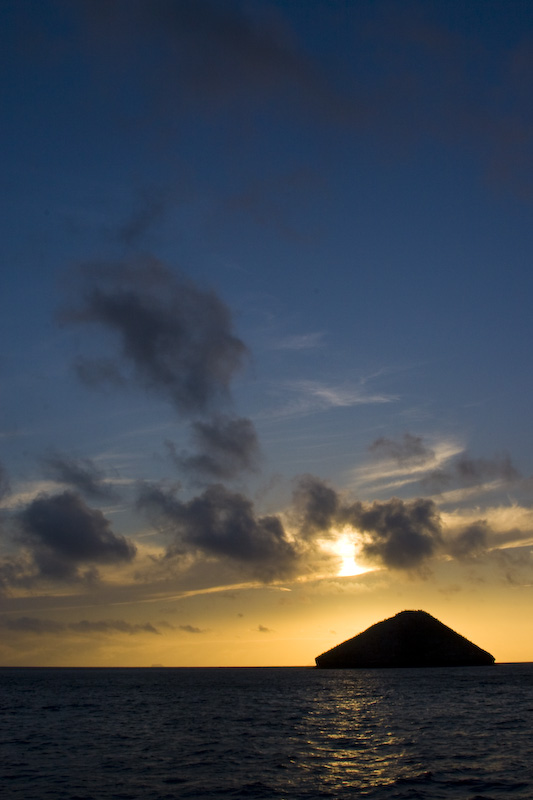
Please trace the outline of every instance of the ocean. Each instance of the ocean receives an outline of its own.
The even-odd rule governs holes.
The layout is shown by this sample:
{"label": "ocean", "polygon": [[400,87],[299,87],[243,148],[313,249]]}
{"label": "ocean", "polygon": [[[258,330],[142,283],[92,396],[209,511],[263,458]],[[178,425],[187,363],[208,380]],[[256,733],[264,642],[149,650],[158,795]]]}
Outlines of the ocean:
{"label": "ocean", "polygon": [[533,664],[503,664],[492,667],[378,670],[321,670],[310,668],[149,668],[143,669],[59,668],[0,668],[0,796],[5,800],[198,800],[235,798],[297,800],[365,798],[384,800],[485,800],[533,797]]}

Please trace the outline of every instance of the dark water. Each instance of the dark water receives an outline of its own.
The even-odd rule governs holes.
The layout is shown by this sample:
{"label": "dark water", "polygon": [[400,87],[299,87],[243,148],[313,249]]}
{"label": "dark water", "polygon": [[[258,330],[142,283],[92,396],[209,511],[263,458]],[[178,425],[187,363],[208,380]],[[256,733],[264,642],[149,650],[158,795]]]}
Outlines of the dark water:
{"label": "dark water", "polygon": [[0,669],[0,796],[5,799],[30,800],[169,800],[177,798],[271,798],[275,799],[350,798],[489,800],[533,797],[533,663],[479,668],[418,670],[324,671],[303,668],[223,669]]}

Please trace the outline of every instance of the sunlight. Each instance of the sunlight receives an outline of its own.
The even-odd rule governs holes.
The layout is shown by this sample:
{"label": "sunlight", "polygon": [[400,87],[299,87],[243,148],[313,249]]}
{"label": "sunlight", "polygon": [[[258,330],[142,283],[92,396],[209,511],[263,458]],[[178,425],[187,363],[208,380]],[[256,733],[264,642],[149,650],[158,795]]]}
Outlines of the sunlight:
{"label": "sunlight", "polygon": [[372,570],[372,568],[357,563],[356,558],[358,550],[351,536],[346,533],[341,533],[332,546],[332,551],[341,558],[340,568],[337,574],[338,577],[347,577],[354,576],[365,573]]}

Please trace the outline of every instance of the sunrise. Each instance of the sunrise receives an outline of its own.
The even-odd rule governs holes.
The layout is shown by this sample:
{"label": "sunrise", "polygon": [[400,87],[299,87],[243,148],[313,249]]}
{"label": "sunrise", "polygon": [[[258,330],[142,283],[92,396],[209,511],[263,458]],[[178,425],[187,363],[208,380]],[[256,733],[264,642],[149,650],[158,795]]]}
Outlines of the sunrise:
{"label": "sunrise", "polygon": [[[521,0],[353,0],[6,0],[1,4],[3,244],[0,451],[0,664],[10,765],[1,780],[14,798],[284,798],[530,798],[532,768],[517,768],[528,732],[512,711],[513,685],[529,698],[533,657],[533,531],[531,425],[533,74],[533,5]],[[80,731],[71,765],[65,767],[66,729]],[[485,755],[476,731],[484,713],[493,749]],[[438,702],[443,716],[439,727],[430,714]],[[48,735],[58,762],[47,760]],[[459,735],[469,756],[459,760]],[[505,748],[497,731],[511,731]]]}

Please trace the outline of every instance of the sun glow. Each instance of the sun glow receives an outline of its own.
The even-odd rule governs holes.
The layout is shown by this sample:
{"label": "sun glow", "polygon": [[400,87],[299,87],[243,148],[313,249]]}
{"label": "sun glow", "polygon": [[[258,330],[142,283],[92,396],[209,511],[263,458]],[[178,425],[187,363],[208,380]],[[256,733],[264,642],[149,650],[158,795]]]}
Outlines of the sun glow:
{"label": "sun glow", "polygon": [[353,537],[346,533],[341,533],[332,545],[332,550],[334,554],[340,557],[341,561],[337,575],[339,577],[347,577],[354,576],[365,573],[372,570],[372,567],[364,566],[356,561],[359,548],[353,540]]}

